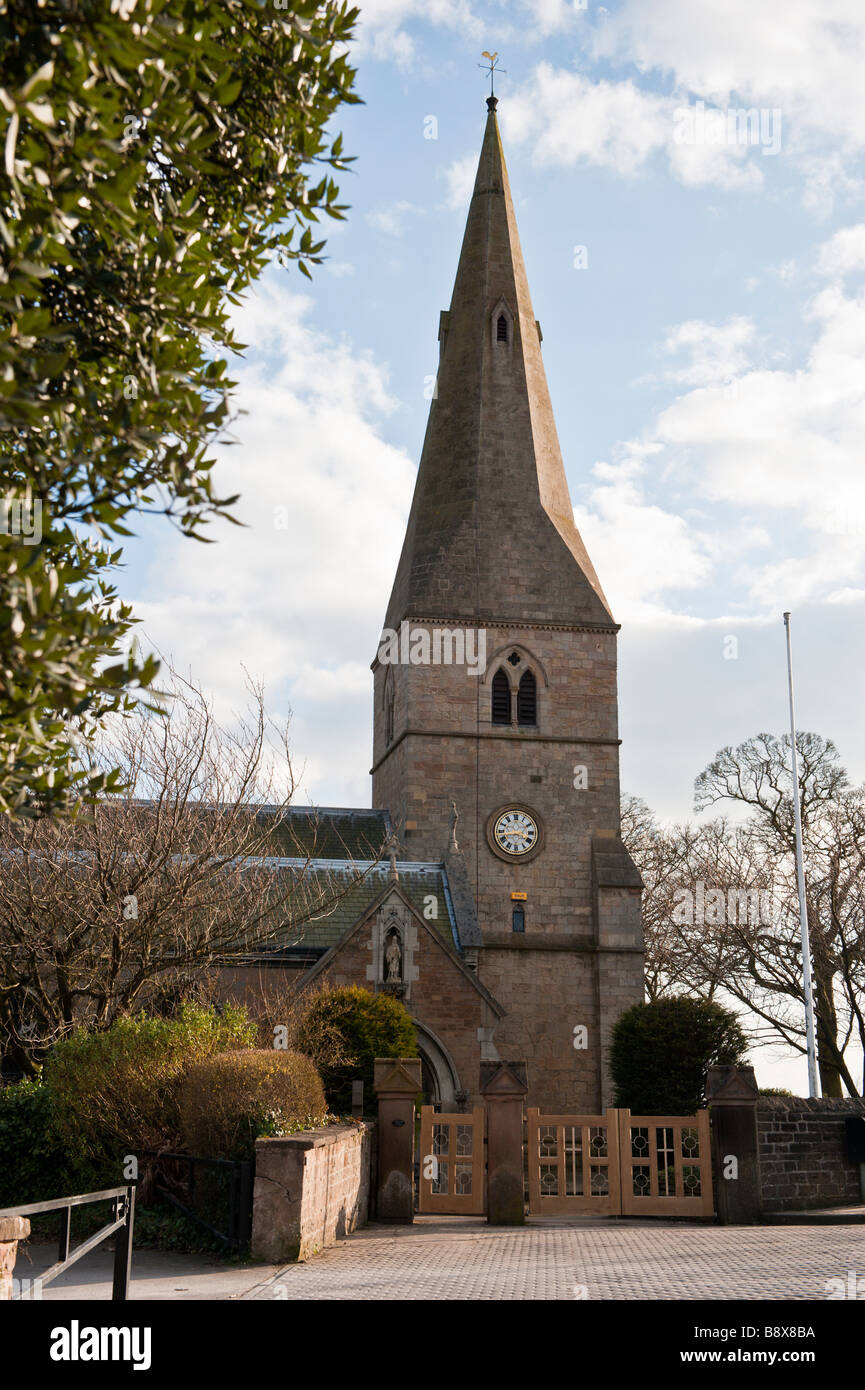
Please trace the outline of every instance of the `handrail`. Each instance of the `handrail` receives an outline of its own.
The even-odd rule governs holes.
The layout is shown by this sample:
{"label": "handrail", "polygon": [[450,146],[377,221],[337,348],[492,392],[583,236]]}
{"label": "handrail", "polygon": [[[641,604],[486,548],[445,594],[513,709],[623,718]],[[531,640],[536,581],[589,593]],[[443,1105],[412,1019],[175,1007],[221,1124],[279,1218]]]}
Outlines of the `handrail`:
{"label": "handrail", "polygon": [[[0,1209],[0,1220],[9,1217],[25,1217],[55,1210],[63,1211],[63,1215],[57,1262],[33,1281],[32,1288],[39,1291],[106,1239],[117,1232],[118,1236],[115,1247],[112,1293],[112,1301],[127,1301],[129,1296],[135,1199],[135,1186],[131,1184],[90,1193]],[[70,1254],[71,1222],[71,1208],[107,1200],[114,1200],[114,1219],[80,1244]],[[13,1301],[22,1301],[23,1294],[13,1295]]]}

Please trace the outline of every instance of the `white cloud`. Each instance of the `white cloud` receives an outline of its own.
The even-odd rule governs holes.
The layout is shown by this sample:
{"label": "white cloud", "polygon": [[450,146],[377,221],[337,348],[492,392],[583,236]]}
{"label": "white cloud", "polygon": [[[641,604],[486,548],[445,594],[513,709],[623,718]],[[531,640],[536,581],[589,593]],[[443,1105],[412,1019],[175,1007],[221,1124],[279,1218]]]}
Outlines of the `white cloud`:
{"label": "white cloud", "polygon": [[790,258],[774,266],[769,267],[771,273],[775,275],[782,284],[788,285],[793,281],[797,273],[797,264],[795,258]]}
{"label": "white cloud", "polygon": [[537,36],[544,37],[560,32],[571,27],[575,21],[587,22],[588,0],[584,0],[582,5],[576,0],[523,0],[523,8],[531,14]]}
{"label": "white cloud", "polygon": [[424,210],[405,200],[400,200],[388,208],[378,209],[365,214],[365,220],[375,229],[387,235],[398,238],[402,236],[405,230],[405,222],[409,216],[423,215]]}
{"label": "white cloud", "polygon": [[501,115],[508,140],[531,145],[535,160],[542,165],[573,166],[580,161],[612,169],[627,177],[640,172],[655,156],[665,156],[674,175],[685,185],[695,187],[712,184],[725,188],[751,190],[763,186],[763,171],[752,157],[752,146],[735,143],[687,143],[688,131],[683,127],[682,112],[688,109],[677,99],[643,90],[632,81],[594,81],[581,73],[556,68],[545,62],[536,67],[529,81],[510,95]]}
{"label": "white cloud", "polygon": [[679,87],[723,106],[743,101],[746,105],[781,107],[786,122],[856,148],[862,145],[865,128],[865,89],[861,80],[865,58],[865,12],[859,0],[767,0],[702,0],[696,7],[691,0],[626,0],[609,22],[595,30],[595,52],[635,63],[640,70],[656,69],[672,74]]}
{"label": "white cloud", "polygon": [[683,366],[672,369],[665,373],[668,380],[687,385],[700,386],[726,382],[743,371],[750,363],[749,354],[755,335],[754,325],[751,320],[743,316],[734,316],[722,324],[712,324],[697,320],[687,321],[677,326],[668,336],[663,348],[669,355],[685,350],[691,359]]}
{"label": "white cloud", "polygon": [[214,545],[204,546],[162,532],[143,592],[133,596],[145,639],[181,661],[215,695],[218,709],[226,714],[243,705],[243,665],[264,680],[274,705],[293,707],[292,742],[307,767],[306,795],[315,796],[318,785],[348,804],[368,804],[369,788],[357,750],[371,744],[370,667],[397,560],[416,470],[406,455],[382,441],[378,425],[399,406],[388,389],[386,367],[367,354],[318,333],[311,323],[312,299],[292,292],[270,271],[261,287],[234,316],[239,340],[256,345],[256,354],[235,370],[237,404],[245,411],[234,428],[239,444],[221,450],[214,479],[218,492],[242,494],[234,512],[246,527],[213,526]]}
{"label": "white cloud", "polygon": [[710,540],[687,520],[646,501],[635,481],[622,479],[594,488],[585,505],[575,509],[575,520],[604,585],[617,620],[654,621],[672,616],[660,601],[665,591],[696,588],[707,580],[711,572]]}
{"label": "white cloud", "polygon": [[802,203],[818,220],[825,221],[832,215],[839,196],[854,202],[865,197],[865,181],[850,172],[850,156],[825,147],[816,155],[802,154],[797,156],[797,162],[804,180]]}
{"label": "white cloud", "polygon": [[865,222],[838,230],[821,248],[817,263],[818,272],[829,277],[836,278],[852,271],[865,269]]}
{"label": "white cloud", "polygon": [[476,152],[452,161],[443,172],[447,187],[446,206],[452,210],[464,210],[467,206],[473,190],[477,169],[478,157]]}
{"label": "white cloud", "polygon": [[412,67],[418,57],[414,38],[407,31],[405,26],[413,21],[420,20],[433,25],[458,31],[463,36],[480,37],[482,29],[470,6],[462,0],[361,0],[356,42],[353,46],[353,57],[369,57],[394,61],[402,68]]}
{"label": "white cloud", "polygon": [[[835,277],[803,306],[803,319],[813,338],[802,365],[772,371],[752,361],[758,337],[752,320],[737,315],[719,324],[688,320],[669,333],[662,349],[687,352],[687,362],[667,375],[686,390],[660,412],[638,445],[622,445],[620,462],[595,466],[599,484],[579,522],[614,606],[643,615],[659,602],[670,612],[675,590],[720,587],[753,614],[809,602],[856,603],[865,577],[865,470],[862,466],[862,441],[865,436],[865,288],[849,293]],[[865,266],[865,228],[855,226],[841,230],[816,251],[814,262],[829,277]],[[652,492],[664,485],[660,509]]]}

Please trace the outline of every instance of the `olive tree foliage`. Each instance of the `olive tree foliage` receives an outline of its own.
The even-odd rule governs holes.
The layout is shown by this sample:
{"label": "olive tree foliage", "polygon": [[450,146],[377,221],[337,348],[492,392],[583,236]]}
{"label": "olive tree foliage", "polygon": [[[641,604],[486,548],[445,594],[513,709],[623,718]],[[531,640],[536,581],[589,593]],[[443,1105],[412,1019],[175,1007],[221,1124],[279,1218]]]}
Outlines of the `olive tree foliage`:
{"label": "olive tree foliage", "polygon": [[370,859],[333,872],[311,871],[319,834],[315,822],[298,835],[289,810],[296,783],[288,746],[288,724],[269,719],[260,687],[250,684],[247,710],[226,724],[215,717],[211,702],[196,684],[171,672],[165,683],[171,698],[167,715],[141,707],[128,715],[107,715],[85,759],[88,771],[119,767],[127,791],[79,808],[74,816],[0,818],[0,1055],[12,1072],[36,1073],[56,1042],[80,1027],[103,1031],[116,1019],[158,1002],[214,988],[219,970],[272,948],[302,941],[306,923],[327,915],[365,879],[384,847],[370,845]]}
{"label": "olive tree foliage", "polygon": [[126,708],[152,683],[159,665],[130,646],[131,607],[120,601],[111,575],[138,513],[161,513],[187,535],[203,541],[214,518],[229,516],[234,497],[221,496],[213,481],[212,443],[225,435],[231,416],[227,354],[243,349],[230,330],[230,309],[273,258],[308,275],[325,246],[313,224],[345,215],[332,174],[350,163],[327,126],[342,103],[357,102],[345,49],[358,13],[346,5],[294,0],[290,9],[243,0],[0,0],[0,706],[0,811],[34,815],[118,786],[116,771],[88,766],[77,754],[105,713]]}

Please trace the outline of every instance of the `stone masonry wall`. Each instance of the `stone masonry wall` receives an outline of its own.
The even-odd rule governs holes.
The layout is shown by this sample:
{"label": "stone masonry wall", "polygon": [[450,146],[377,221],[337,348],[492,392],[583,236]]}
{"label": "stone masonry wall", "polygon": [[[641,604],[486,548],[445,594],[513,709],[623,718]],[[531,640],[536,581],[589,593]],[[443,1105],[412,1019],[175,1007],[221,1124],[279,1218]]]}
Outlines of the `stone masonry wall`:
{"label": "stone masonry wall", "polygon": [[836,1100],[777,1097],[760,1097],[757,1109],[757,1121],[763,1210],[767,1212],[856,1204],[861,1201],[859,1166],[847,1157],[845,1142],[845,1118],[852,1114],[865,1114],[865,1100]]}
{"label": "stone masonry wall", "polygon": [[[414,959],[417,974],[411,985],[411,997],[405,1003],[411,1015],[446,1046],[457,1070],[459,1086],[467,1091],[467,1105],[471,1105],[479,1086],[480,1051],[477,1030],[494,1026],[496,1021],[485,1001],[430,931],[418,924],[418,941]],[[377,986],[367,978],[367,970],[372,961],[372,922],[371,918],[353,934],[318,978],[333,987],[356,984],[373,991]]]}
{"label": "stone masonry wall", "polygon": [[[617,839],[620,827],[615,633],[538,626],[487,627],[487,665],[483,676],[471,675],[465,666],[377,665],[373,803],[388,806],[401,831],[409,857],[437,859],[446,851],[454,802],[460,812],[456,832],[475,900],[483,943],[477,976],[507,1011],[492,1039],[500,1055],[529,1058],[529,1102],[556,1112],[595,1112],[610,1092],[603,1058],[611,1027],[623,1009],[643,999],[639,891],[605,888],[597,901],[592,879],[592,843],[597,837]],[[487,845],[487,824],[498,808],[514,803],[527,805],[545,830],[542,851],[525,862],[503,860]],[[535,671],[538,695],[537,727],[491,725],[490,685],[496,670],[504,670],[514,691],[524,669]],[[394,683],[394,750],[385,757],[383,710],[385,680]],[[512,933],[513,893],[524,894],[525,932]],[[572,1044],[575,1025],[587,1026],[589,1049],[578,1053]],[[507,659],[515,650],[521,660],[513,666]],[[410,627],[431,626],[413,619]]]}
{"label": "stone masonry wall", "polygon": [[253,1257],[273,1264],[309,1258],[368,1221],[374,1125],[366,1123],[335,1125],[291,1136],[257,1139],[251,1251]]}
{"label": "stone masonry wall", "polygon": [[[599,1026],[594,953],[569,950],[533,950],[526,936],[527,945],[517,949],[482,949],[479,975],[507,1012],[495,1030],[493,1040],[500,1057],[527,1058],[528,1092],[525,1103],[549,1113],[597,1113],[599,1099],[598,1048]],[[574,1028],[580,1024],[588,1029],[589,1049],[574,1049]]]}

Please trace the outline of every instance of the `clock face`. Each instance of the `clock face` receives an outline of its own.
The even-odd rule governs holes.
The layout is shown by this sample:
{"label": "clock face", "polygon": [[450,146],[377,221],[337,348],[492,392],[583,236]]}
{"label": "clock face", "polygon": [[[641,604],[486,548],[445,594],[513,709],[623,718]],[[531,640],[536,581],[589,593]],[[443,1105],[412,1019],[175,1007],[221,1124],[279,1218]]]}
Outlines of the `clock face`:
{"label": "clock face", "polygon": [[493,828],[493,837],[498,848],[510,857],[518,858],[525,855],[534,849],[538,843],[539,832],[537,823],[528,812],[520,808],[510,808],[501,812],[495,820]]}

